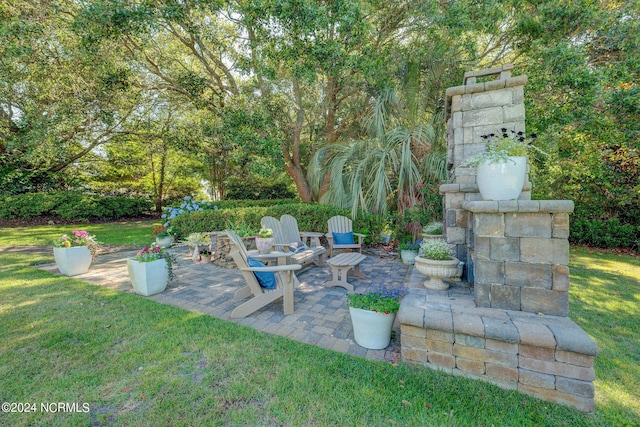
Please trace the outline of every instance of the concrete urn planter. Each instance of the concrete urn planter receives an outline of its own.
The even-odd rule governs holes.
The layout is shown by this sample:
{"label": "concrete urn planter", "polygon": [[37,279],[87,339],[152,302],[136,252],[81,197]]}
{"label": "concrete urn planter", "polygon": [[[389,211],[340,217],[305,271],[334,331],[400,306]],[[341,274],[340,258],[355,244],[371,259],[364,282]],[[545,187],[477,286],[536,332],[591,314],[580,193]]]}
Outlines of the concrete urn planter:
{"label": "concrete urn planter", "polygon": [[415,268],[422,274],[429,277],[424,283],[425,288],[435,290],[447,290],[450,285],[442,280],[444,278],[454,278],[458,273],[458,268],[459,260],[455,258],[448,260],[441,261],[417,256],[415,259]]}
{"label": "concrete urn planter", "polygon": [[267,254],[271,252],[273,246],[274,240],[274,238],[270,237],[271,238],[255,237],[256,247],[261,254]]}
{"label": "concrete urn planter", "polygon": [[92,255],[90,250],[85,246],[75,246],[73,247],[54,247],[54,258],[58,269],[63,275],[70,276],[74,276],[85,273],[88,271],[92,261]]}

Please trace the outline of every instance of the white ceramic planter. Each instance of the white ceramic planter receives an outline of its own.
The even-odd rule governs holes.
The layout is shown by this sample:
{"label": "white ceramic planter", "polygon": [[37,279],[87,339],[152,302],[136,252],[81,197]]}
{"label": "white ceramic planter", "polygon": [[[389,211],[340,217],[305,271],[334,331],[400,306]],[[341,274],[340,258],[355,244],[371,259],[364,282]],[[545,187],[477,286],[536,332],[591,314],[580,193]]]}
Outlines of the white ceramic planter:
{"label": "white ceramic planter", "polygon": [[484,200],[514,200],[518,198],[523,188],[526,173],[527,157],[509,157],[507,161],[499,162],[495,163],[483,162],[477,166],[477,182],[480,193]]}
{"label": "white ceramic planter", "polygon": [[386,245],[390,243],[391,235],[391,234],[384,233],[380,233],[381,243],[385,244]]}
{"label": "white ceramic planter", "polygon": [[390,343],[392,326],[395,318],[395,313],[391,314],[386,314],[372,311],[349,307],[350,314],[354,331],[354,337],[357,344],[368,349],[382,349],[387,347]]}
{"label": "white ceramic planter", "polygon": [[149,262],[139,262],[134,259],[128,259],[127,262],[128,273],[134,289],[136,293],[145,296],[150,296],[164,291],[168,282],[168,270],[165,258]]}
{"label": "white ceramic planter", "polygon": [[419,256],[415,257],[415,268],[422,274],[430,278],[424,282],[425,288],[435,290],[448,290],[449,284],[443,281],[442,278],[454,278],[458,273],[458,268],[459,260],[455,259],[442,261],[430,259]]}
{"label": "white ceramic planter", "polygon": [[59,271],[66,276],[74,276],[85,273],[87,272],[92,262],[92,255],[89,249],[85,246],[74,246],[76,247],[62,248],[54,247],[54,258]]}
{"label": "white ceramic planter", "polygon": [[405,264],[413,265],[414,263],[415,257],[418,255],[418,251],[414,250],[401,250],[400,254],[401,256],[402,262]]}
{"label": "white ceramic planter", "polygon": [[256,237],[255,241],[257,250],[262,254],[266,254],[270,253],[273,246],[274,238],[268,238]]}

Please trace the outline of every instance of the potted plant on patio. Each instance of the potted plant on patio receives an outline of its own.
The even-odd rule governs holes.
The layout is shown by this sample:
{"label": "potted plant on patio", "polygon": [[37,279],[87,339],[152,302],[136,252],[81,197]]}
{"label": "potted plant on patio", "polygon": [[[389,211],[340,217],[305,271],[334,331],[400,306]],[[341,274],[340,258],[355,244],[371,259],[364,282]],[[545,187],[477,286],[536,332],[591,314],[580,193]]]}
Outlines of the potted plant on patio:
{"label": "potted plant on patio", "polygon": [[527,157],[530,151],[534,150],[542,154],[547,154],[531,143],[536,138],[536,134],[531,134],[528,140],[524,132],[501,128],[499,132],[481,135],[482,139],[486,141],[487,146],[486,151],[463,162],[462,167],[472,166],[477,168],[477,182],[480,193],[485,200],[512,200],[518,198],[523,188],[526,173]]}
{"label": "potted plant on patio", "polygon": [[261,254],[266,254],[270,253],[273,246],[274,241],[273,236],[273,230],[269,228],[261,228],[258,233],[258,235],[255,240],[256,242],[256,247]]}
{"label": "potted plant on patio", "polygon": [[438,221],[432,221],[425,225],[422,230],[423,235],[423,239],[442,238],[444,229],[443,223]]}
{"label": "potted plant on patio", "polygon": [[83,230],[73,230],[71,235],[65,234],[53,241],[54,251],[54,258],[59,271],[66,276],[75,276],[87,272],[101,244],[95,240],[95,236],[89,235],[87,231]]}
{"label": "potted plant on patio", "polygon": [[402,262],[405,264],[412,265],[414,264],[414,260],[418,253],[419,247],[420,247],[418,243],[405,242],[398,245],[398,250],[400,253]]}
{"label": "potted plant on patio", "polygon": [[153,229],[153,233],[157,244],[161,247],[166,248],[170,247],[174,241],[174,235],[173,230],[169,225],[169,227],[161,225],[158,226]]}
{"label": "potted plant on patio", "polygon": [[170,278],[173,278],[173,257],[168,250],[157,245],[152,245],[144,248],[138,252],[134,258],[127,260],[127,264],[128,274],[136,293],[145,296],[150,296],[164,291]]}
{"label": "potted plant on patio", "polygon": [[370,349],[384,349],[390,344],[392,326],[400,305],[400,299],[406,292],[406,288],[402,286],[390,286],[373,284],[365,293],[348,293],[347,301],[354,331],[354,338],[358,345]]}
{"label": "potted plant on patio", "polygon": [[439,239],[427,239],[423,241],[420,247],[419,255],[415,259],[415,268],[422,274],[430,278],[424,282],[424,286],[428,289],[437,290],[446,290],[450,285],[441,279],[455,277],[458,272],[458,268],[459,260],[454,257],[451,249],[444,239]]}

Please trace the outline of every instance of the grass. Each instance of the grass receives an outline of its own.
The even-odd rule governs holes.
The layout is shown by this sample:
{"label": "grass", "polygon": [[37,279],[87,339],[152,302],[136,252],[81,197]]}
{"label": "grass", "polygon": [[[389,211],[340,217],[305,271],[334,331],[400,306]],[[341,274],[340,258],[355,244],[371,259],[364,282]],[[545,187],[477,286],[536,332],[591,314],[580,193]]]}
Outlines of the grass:
{"label": "grass", "polygon": [[[0,275],[0,402],[37,402],[37,413],[0,413],[0,426],[57,425],[313,425],[528,426],[571,426],[640,425],[640,405],[634,397],[640,388],[638,321],[640,305],[640,259],[572,248],[571,317],[596,340],[601,350],[596,362],[596,413],[588,414],[474,381],[415,366],[370,361],[256,331],[247,327],[88,284],[76,279],[52,275],[27,265],[52,260],[50,255],[3,254]],[[87,402],[89,413],[41,413],[40,402]],[[137,224],[144,232],[130,231],[130,242],[149,236],[152,224]],[[11,239],[12,231],[0,230],[0,242]]]}

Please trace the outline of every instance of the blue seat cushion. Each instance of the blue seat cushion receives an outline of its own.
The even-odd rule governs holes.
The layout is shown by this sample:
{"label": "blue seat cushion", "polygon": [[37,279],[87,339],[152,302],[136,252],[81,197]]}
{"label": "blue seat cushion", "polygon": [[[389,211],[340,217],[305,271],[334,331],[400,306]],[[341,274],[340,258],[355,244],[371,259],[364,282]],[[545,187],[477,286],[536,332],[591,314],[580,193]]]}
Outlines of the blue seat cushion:
{"label": "blue seat cushion", "polygon": [[295,253],[308,249],[307,245],[303,242],[302,241],[298,241],[290,244],[288,247],[291,252],[295,254]]}
{"label": "blue seat cushion", "polygon": [[[276,289],[276,283],[275,274],[272,272],[260,272],[254,271],[253,273],[261,287],[268,289]],[[249,257],[248,260],[249,267],[265,267],[265,264],[255,259]]]}
{"label": "blue seat cushion", "polygon": [[353,232],[349,232],[341,233],[332,232],[332,233],[334,244],[342,245],[343,244],[354,244],[354,236]]}

